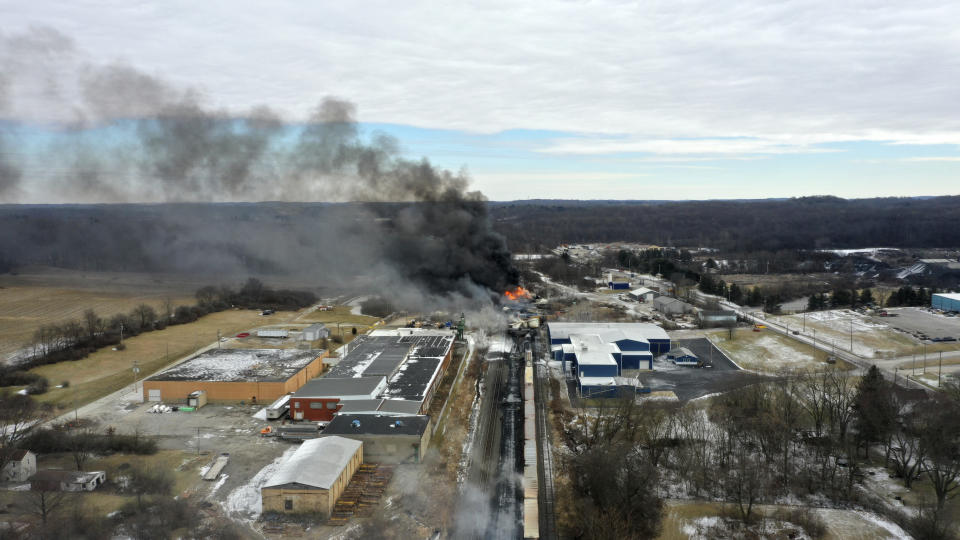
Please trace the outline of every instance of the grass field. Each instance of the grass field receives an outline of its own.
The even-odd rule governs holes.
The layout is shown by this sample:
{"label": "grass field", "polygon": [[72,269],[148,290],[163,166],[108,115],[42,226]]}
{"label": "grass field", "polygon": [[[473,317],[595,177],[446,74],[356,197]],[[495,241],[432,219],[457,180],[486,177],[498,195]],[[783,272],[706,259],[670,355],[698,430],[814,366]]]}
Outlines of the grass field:
{"label": "grass field", "polygon": [[334,334],[337,331],[336,326],[338,322],[341,323],[341,328],[346,328],[345,333],[350,331],[348,327],[358,326],[358,333],[362,327],[367,327],[372,325],[381,319],[376,317],[364,315],[356,315],[351,312],[351,306],[335,306],[331,309],[327,311],[322,311],[316,310],[298,317],[290,322],[305,323],[323,323],[329,327]]}
{"label": "grass field", "polygon": [[[734,332],[734,339],[730,340],[726,331],[712,333],[712,339],[732,360],[745,369],[762,372],[773,373],[784,370],[819,368],[830,366],[826,362],[829,353],[819,350],[814,351],[812,346],[801,343],[769,330],[755,332],[750,329],[739,329]],[[848,369],[853,367],[839,360],[836,366]]]}
{"label": "grass field", "polygon": [[[72,407],[75,401],[78,406],[95,400],[131,384],[133,380],[132,366],[135,360],[141,369],[139,376],[144,377],[158,370],[167,364],[191,353],[201,347],[216,342],[218,329],[226,336],[248,329],[264,321],[259,312],[251,310],[231,310],[208,315],[191,324],[172,326],[162,330],[147,333],[125,340],[126,350],[120,351],[104,348],[81,360],[38,367],[30,370],[47,378],[53,386],[67,380],[70,384],[68,388],[53,388],[48,392],[36,397],[41,401]],[[281,316],[290,316],[290,313],[277,313]]]}
{"label": "grass field", "polygon": [[54,288],[38,286],[3,286],[0,290],[0,359],[28,345],[34,333],[40,326],[80,318],[85,309],[93,309],[102,317],[106,318],[115,314],[130,311],[139,304],[145,303],[159,310],[165,299],[170,298],[175,305],[194,303],[192,296],[158,291],[147,292],[128,290],[121,292],[106,292],[86,289]]}

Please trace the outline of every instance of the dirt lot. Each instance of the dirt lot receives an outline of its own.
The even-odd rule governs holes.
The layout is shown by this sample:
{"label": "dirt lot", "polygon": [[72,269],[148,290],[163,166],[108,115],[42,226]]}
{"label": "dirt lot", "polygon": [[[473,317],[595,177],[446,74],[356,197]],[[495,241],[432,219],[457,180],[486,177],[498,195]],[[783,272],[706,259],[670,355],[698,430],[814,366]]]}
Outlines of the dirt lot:
{"label": "dirt lot", "polygon": [[[781,324],[810,336],[816,333],[816,338],[826,343],[833,343],[838,348],[849,350],[851,331],[853,335],[854,353],[864,358],[888,358],[912,354],[920,350],[922,343],[908,334],[894,329],[889,326],[897,317],[891,318],[871,317],[849,310],[827,310],[829,311],[809,312],[805,315],[799,314],[772,318]],[[956,350],[960,349],[960,342],[927,344],[927,352]],[[920,320],[908,315],[904,321]]]}
{"label": "dirt lot", "polygon": [[[815,351],[809,346],[768,330],[755,332],[750,329],[737,329],[734,333],[734,339],[729,339],[726,331],[714,332],[714,336],[720,348],[725,352],[739,365],[745,369],[762,373],[775,374],[783,370],[814,369],[824,368],[830,365],[826,363],[829,353],[819,350]],[[842,367],[853,368],[842,361],[838,364]]]}

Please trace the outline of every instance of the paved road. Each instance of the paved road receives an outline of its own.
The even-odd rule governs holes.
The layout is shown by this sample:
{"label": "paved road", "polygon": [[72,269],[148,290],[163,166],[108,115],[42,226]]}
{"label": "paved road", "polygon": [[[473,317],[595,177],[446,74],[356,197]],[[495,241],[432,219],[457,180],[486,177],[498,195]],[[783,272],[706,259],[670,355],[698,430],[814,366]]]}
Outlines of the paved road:
{"label": "paved road", "polygon": [[695,339],[677,340],[675,345],[685,347],[704,360],[712,359],[713,368],[679,367],[665,361],[655,361],[654,371],[639,374],[639,378],[644,386],[654,391],[673,391],[680,401],[686,401],[717,393],[729,391],[762,381],[763,376],[741,370],[717,348],[705,338]]}

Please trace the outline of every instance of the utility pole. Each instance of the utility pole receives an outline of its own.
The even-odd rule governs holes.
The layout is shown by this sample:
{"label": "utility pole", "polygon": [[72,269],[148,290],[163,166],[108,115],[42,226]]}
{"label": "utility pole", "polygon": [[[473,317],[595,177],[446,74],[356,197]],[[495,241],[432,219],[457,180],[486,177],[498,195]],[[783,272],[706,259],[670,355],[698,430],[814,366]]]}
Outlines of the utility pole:
{"label": "utility pole", "polygon": [[922,372],[925,376],[926,356],[926,343],[924,343],[923,346],[923,363]]}
{"label": "utility pole", "polygon": [[912,376],[914,376],[915,378],[916,372],[915,374],[916,362],[916,352],[914,349],[913,353],[912,372]]}
{"label": "utility pole", "polygon": [[805,311],[803,314],[803,328],[802,332],[805,333],[805,327],[806,317],[807,313]]}
{"label": "utility pole", "polygon": [[850,352],[853,353],[853,320],[851,317],[850,322]]}
{"label": "utility pole", "polygon": [[217,331],[217,348],[220,349],[221,347],[221,331],[219,328]]}
{"label": "utility pole", "polygon": [[200,453],[200,427],[198,427],[197,430],[197,445],[196,443],[197,449],[197,454],[199,457]]}
{"label": "utility pole", "polygon": [[942,351],[939,352],[938,374],[938,387],[939,389],[941,384],[942,362]]}

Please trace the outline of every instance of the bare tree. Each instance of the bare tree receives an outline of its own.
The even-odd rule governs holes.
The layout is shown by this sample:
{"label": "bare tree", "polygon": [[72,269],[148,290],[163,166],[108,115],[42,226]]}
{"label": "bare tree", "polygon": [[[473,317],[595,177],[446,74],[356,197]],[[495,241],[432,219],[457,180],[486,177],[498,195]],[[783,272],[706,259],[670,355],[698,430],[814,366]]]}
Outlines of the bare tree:
{"label": "bare tree", "polygon": [[39,424],[44,415],[33,399],[26,395],[12,394],[5,389],[0,395],[0,471],[10,462],[19,443]]}
{"label": "bare tree", "polygon": [[66,494],[61,490],[60,481],[60,475],[53,471],[40,471],[34,475],[31,481],[31,489],[27,492],[23,499],[24,510],[39,517],[44,525],[63,502]]}
{"label": "bare tree", "polygon": [[919,436],[920,442],[928,458],[923,471],[932,484],[937,497],[937,509],[942,510],[946,501],[956,495],[956,491],[960,486],[960,437],[960,428],[956,424],[956,418],[959,411],[957,405],[943,403],[934,405],[931,410],[926,413],[930,419],[929,423]]}
{"label": "bare tree", "polygon": [[132,314],[138,326],[142,330],[151,329],[156,319],[156,312],[152,307],[146,304],[140,304],[133,310]]}

